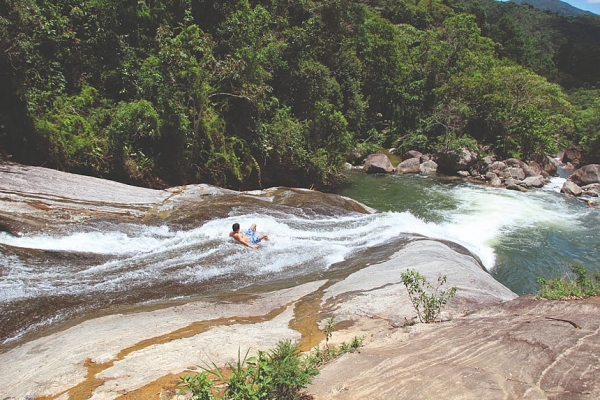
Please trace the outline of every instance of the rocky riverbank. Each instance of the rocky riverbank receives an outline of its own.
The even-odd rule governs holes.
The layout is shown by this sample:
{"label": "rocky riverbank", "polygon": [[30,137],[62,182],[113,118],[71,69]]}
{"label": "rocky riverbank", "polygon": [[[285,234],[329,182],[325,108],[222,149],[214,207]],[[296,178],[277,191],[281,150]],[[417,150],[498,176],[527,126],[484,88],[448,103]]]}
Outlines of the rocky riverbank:
{"label": "rocky riverbank", "polygon": [[562,157],[556,158],[546,156],[540,157],[527,163],[521,160],[512,158],[501,160],[490,156],[480,159],[477,153],[464,149],[460,155],[443,153],[427,154],[412,150],[402,155],[402,160],[395,168],[387,154],[370,154],[362,160],[362,164],[355,167],[348,165],[349,168],[363,169],[366,173],[383,174],[395,173],[400,174],[412,174],[431,175],[439,172],[449,176],[458,176],[472,181],[485,183],[493,187],[504,187],[510,190],[524,192],[541,188],[550,181],[550,177],[556,175],[559,168],[571,175],[561,188],[561,192],[584,201],[591,207],[600,208],[600,165],[594,164],[579,166],[581,155],[577,156],[573,149],[564,153]]}
{"label": "rocky riverbank", "polygon": [[[32,337],[0,352],[0,399],[45,398],[72,399],[174,399],[179,375],[209,361],[218,365],[237,360],[238,351],[268,349],[281,339],[299,340],[304,349],[310,349],[324,339],[321,329],[331,316],[337,323],[332,342],[346,341],[355,336],[365,336],[365,347],[358,353],[345,355],[326,367],[307,391],[317,399],[330,398],[356,399],[390,397],[395,398],[598,398],[600,394],[600,312],[599,302],[538,301],[529,297],[520,298],[492,278],[472,255],[459,246],[422,237],[399,238],[382,246],[387,255],[382,261],[329,277],[261,293],[238,291],[235,296],[190,301],[183,299],[157,304],[147,304],[87,316]],[[279,192],[267,202],[261,193],[237,193],[202,185],[155,191],[50,170],[18,166],[2,166],[0,173],[0,213],[5,229],[14,233],[61,229],[64,225],[81,223],[96,218],[116,218],[125,221],[169,217],[183,225],[195,222],[176,218],[179,209],[200,209],[194,218],[210,218],[227,212],[227,208],[237,204],[292,202],[298,207],[327,207],[370,212],[364,206],[338,196],[314,196],[314,201],[294,199],[290,192]],[[448,276],[448,286],[458,286],[457,296],[451,300],[443,315],[446,323],[406,325],[415,315],[399,275],[410,267],[434,282],[440,274]],[[231,201],[217,202],[215,198],[231,195]]]}

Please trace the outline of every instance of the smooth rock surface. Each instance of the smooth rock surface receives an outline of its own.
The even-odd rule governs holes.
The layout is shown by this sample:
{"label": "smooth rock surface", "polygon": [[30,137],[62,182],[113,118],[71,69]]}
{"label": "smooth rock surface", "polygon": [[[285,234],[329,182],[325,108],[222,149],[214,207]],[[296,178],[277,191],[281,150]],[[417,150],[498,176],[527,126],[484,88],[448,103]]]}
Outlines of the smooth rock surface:
{"label": "smooth rock surface", "polygon": [[381,334],[359,352],[345,355],[324,367],[308,390],[317,400],[330,399],[586,399],[600,399],[600,301],[546,301],[523,297],[448,322],[399,328]]}

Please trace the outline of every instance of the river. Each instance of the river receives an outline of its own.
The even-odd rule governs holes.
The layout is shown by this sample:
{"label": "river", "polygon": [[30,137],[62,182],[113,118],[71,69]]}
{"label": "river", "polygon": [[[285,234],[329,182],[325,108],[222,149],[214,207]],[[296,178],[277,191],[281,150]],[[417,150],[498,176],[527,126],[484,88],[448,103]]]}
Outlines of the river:
{"label": "river", "polygon": [[431,237],[451,240],[463,245],[477,255],[490,273],[499,281],[519,295],[535,293],[538,288],[536,281],[538,277],[549,278],[568,274],[570,265],[578,264],[585,267],[591,272],[600,271],[600,211],[588,208],[584,202],[569,198],[559,193],[565,178],[556,177],[542,189],[524,193],[486,186],[453,179],[441,179],[433,177],[391,175],[387,176],[351,173],[347,183],[339,193],[362,202],[367,205],[395,216],[402,214],[406,231],[422,234]]}
{"label": "river", "polygon": [[[580,264],[594,271],[599,271],[600,213],[558,193],[562,180],[557,178],[543,190],[521,193],[453,180],[416,176],[375,176],[352,172],[339,194],[359,201],[379,211],[370,214],[304,206],[300,200],[293,205],[276,207],[262,200],[254,207],[233,207],[226,216],[218,216],[188,230],[174,224],[114,223],[81,224],[59,234],[33,234],[18,238],[0,232],[0,343],[6,348],[69,321],[75,321],[105,312],[127,311],[127,307],[150,306],[202,297],[272,289],[333,276],[388,257],[391,251],[389,243],[422,235],[456,242],[470,250],[497,279],[519,295],[536,292],[536,278],[564,275],[571,264]],[[245,227],[256,222],[259,231],[268,233],[271,239],[258,250],[242,248],[227,236],[234,221]],[[286,192],[281,196],[296,196]]]}

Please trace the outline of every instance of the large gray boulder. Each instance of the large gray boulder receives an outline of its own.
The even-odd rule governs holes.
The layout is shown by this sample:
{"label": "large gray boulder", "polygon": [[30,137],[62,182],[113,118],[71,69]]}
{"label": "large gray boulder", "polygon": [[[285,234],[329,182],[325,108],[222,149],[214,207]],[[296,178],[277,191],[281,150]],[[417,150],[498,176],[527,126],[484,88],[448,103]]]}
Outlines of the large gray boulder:
{"label": "large gray boulder", "polygon": [[427,160],[420,164],[419,169],[420,173],[424,175],[431,175],[436,173],[438,168],[438,164],[431,160]]}
{"label": "large gray boulder", "polygon": [[387,155],[379,153],[368,155],[364,167],[364,171],[368,173],[390,173],[394,171],[394,168],[392,164]]}
{"label": "large gray boulder", "polygon": [[409,158],[404,161],[401,162],[396,168],[396,172],[401,174],[418,173],[420,172],[420,159],[418,158]]}
{"label": "large gray boulder", "polygon": [[487,172],[485,176],[486,180],[488,180],[491,186],[498,187],[502,185],[502,181],[501,180],[497,175],[496,173],[490,171],[488,172]]}
{"label": "large gray boulder", "polygon": [[436,154],[435,160],[438,165],[438,170],[448,173],[455,173],[462,170],[468,170],[478,162],[478,156],[476,152],[463,148],[457,152],[451,151],[441,151]]}
{"label": "large gray boulder", "polygon": [[579,169],[572,174],[568,179],[573,182],[579,186],[584,186],[596,183],[600,183],[600,164],[589,164]]}
{"label": "large gray boulder", "polygon": [[538,176],[532,176],[526,177],[523,181],[523,185],[529,188],[539,188],[543,187],[545,183],[545,179],[540,175],[536,175]]}
{"label": "large gray boulder", "polygon": [[507,168],[507,166],[504,162],[500,161],[495,161],[493,162],[487,166],[487,172],[492,172],[498,175]]}
{"label": "large gray boulder", "polygon": [[519,167],[514,167],[512,166],[507,168],[500,173],[500,177],[506,179],[510,179],[510,178],[518,180],[523,180],[525,177],[525,172]]}

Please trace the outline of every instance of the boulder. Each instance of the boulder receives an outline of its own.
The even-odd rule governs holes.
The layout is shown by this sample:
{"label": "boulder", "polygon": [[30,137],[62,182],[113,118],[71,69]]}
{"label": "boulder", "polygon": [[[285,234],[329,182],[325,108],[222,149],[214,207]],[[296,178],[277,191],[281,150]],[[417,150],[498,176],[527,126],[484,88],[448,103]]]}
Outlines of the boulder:
{"label": "boulder", "polygon": [[428,175],[435,174],[437,171],[438,165],[434,161],[428,160],[419,165],[419,169],[421,174]]}
{"label": "boulder", "polygon": [[562,162],[565,164],[570,163],[577,167],[579,166],[583,157],[583,150],[577,146],[572,144],[566,148],[564,153],[562,157]]}
{"label": "boulder", "polygon": [[528,165],[530,170],[533,171],[533,174],[529,176],[532,176],[541,175],[544,170],[540,164],[535,161],[531,161],[526,165]]}
{"label": "boulder", "polygon": [[404,161],[415,158],[421,161],[421,157],[424,155],[420,152],[415,150],[411,150],[402,155],[402,160]]}
{"label": "boulder", "polygon": [[520,180],[518,180],[513,178],[509,178],[505,180],[505,185],[507,189],[512,190],[523,192],[527,192],[527,189],[523,186],[521,184]]}
{"label": "boulder", "polygon": [[419,173],[420,171],[420,162],[419,158],[410,158],[403,161],[396,167],[396,172],[402,174],[415,173]]}
{"label": "boulder", "polygon": [[438,164],[439,170],[449,173],[455,173],[462,170],[468,170],[472,166],[476,164],[478,157],[476,152],[463,148],[457,152],[451,151],[442,151],[437,153],[435,161]]}
{"label": "boulder", "polygon": [[524,163],[521,161],[517,159],[513,158],[510,158],[505,160],[505,164],[510,167],[518,167],[520,168]]}
{"label": "boulder", "polygon": [[594,184],[586,185],[582,187],[581,188],[583,192],[582,194],[586,196],[593,197],[600,197],[600,183],[596,183]]}
{"label": "boulder", "polygon": [[465,178],[471,176],[470,172],[469,171],[461,170],[459,171],[457,171],[457,175]]}
{"label": "boulder", "polygon": [[487,170],[488,171],[495,173],[497,175],[502,171],[504,171],[507,167],[507,166],[504,162],[500,161],[496,161],[488,165]]}
{"label": "boulder", "polygon": [[489,165],[496,161],[496,156],[492,155],[493,156],[488,156],[484,157],[482,161],[483,161],[485,165]]}
{"label": "boulder", "polygon": [[584,186],[596,183],[600,183],[600,164],[589,164],[575,171],[568,179],[573,182],[579,186]]}
{"label": "boulder", "polygon": [[377,154],[372,154],[368,155],[364,167],[364,171],[368,173],[390,173],[394,171],[394,168],[392,164],[387,155],[379,153]]}
{"label": "boulder", "polygon": [[578,185],[571,181],[567,180],[563,185],[562,189],[561,187],[561,192],[573,196],[577,197],[581,195],[583,191],[582,190]]}
{"label": "boulder", "polygon": [[535,157],[534,156],[534,160],[542,169],[545,172],[550,176],[556,175],[559,164],[558,160],[552,157],[545,155],[539,155]]}
{"label": "boulder", "polygon": [[506,169],[501,172],[499,176],[502,178],[507,179],[511,178],[519,180],[523,180],[525,177],[525,172],[519,167],[507,167]]}
{"label": "boulder", "polygon": [[541,174],[541,168],[538,170],[537,171],[529,165],[525,163],[522,163],[521,168],[523,171],[525,175],[525,177],[533,177],[537,176]]}
{"label": "boulder", "polygon": [[540,188],[544,186],[545,182],[544,178],[540,175],[536,175],[538,176],[534,176],[526,177],[523,181],[523,183],[526,187],[531,188],[531,187]]}
{"label": "boulder", "polygon": [[502,182],[500,178],[495,173],[490,171],[491,172],[487,172],[485,176],[486,180],[488,180],[491,186],[497,187],[502,185]]}

